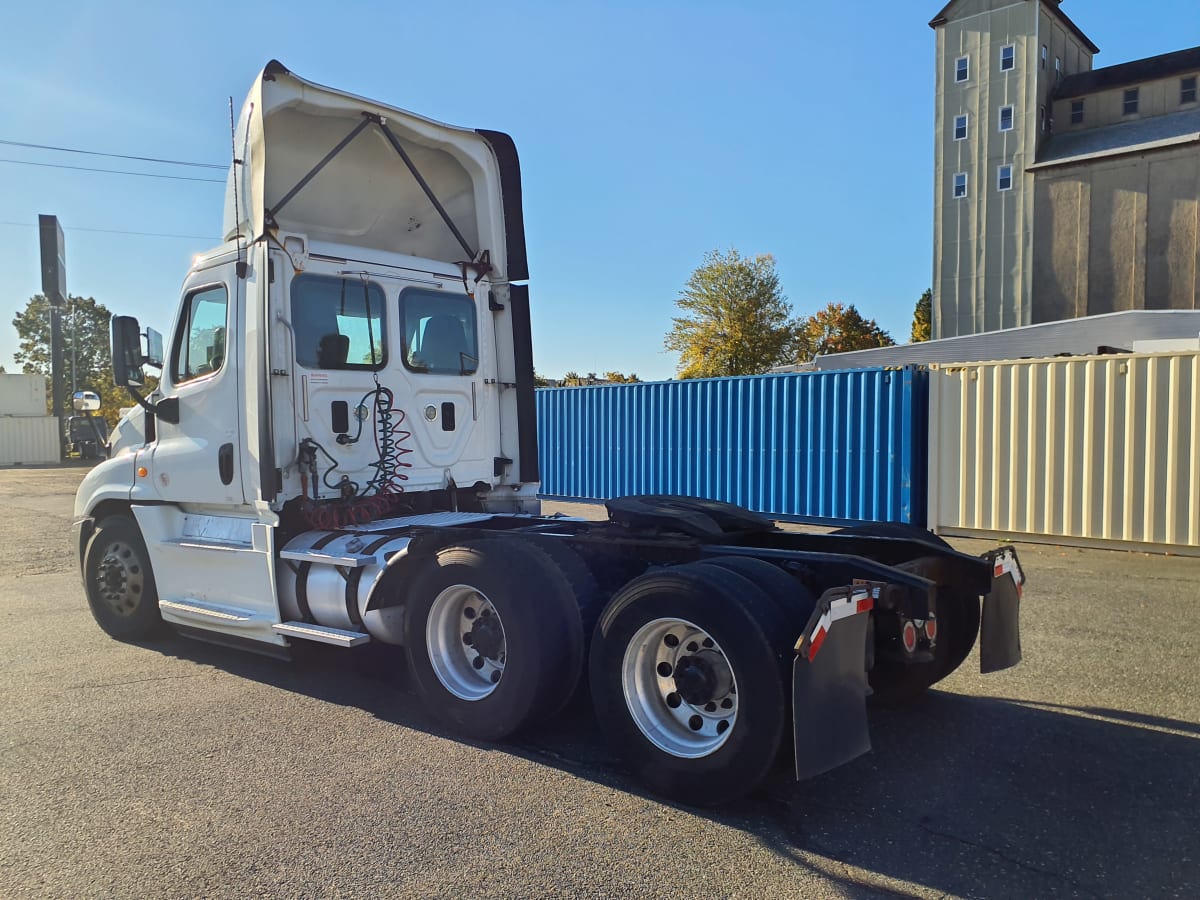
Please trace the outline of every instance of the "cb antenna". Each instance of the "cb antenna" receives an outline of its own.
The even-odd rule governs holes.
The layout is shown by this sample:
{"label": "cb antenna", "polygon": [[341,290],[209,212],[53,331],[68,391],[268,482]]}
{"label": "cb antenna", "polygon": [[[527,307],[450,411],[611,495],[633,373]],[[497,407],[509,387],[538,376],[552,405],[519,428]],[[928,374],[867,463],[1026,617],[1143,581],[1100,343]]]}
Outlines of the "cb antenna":
{"label": "cb antenna", "polygon": [[236,157],[236,129],[232,95],[228,99],[231,138],[232,178],[234,207],[235,239],[237,247],[237,258],[236,267],[239,278],[246,276],[246,265],[242,258],[241,236],[240,231],[241,224],[240,205],[238,198],[238,188],[239,174],[237,167],[244,162]]}

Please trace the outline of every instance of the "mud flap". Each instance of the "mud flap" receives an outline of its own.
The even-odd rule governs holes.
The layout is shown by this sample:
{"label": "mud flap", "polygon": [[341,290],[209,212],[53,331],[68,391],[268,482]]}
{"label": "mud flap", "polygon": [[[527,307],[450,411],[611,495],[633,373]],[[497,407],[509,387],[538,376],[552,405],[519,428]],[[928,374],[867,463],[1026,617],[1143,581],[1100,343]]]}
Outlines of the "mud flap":
{"label": "mud flap", "polygon": [[1002,670],[1016,665],[1022,658],[1019,628],[1019,615],[1020,601],[1025,578],[1013,548],[1004,548],[988,554],[993,567],[991,591],[984,597],[980,638],[980,671],[985,674]]}
{"label": "mud flap", "polygon": [[866,710],[866,698],[869,692],[866,669],[866,645],[870,612],[879,587],[860,587],[829,590],[821,597],[798,644],[793,670],[793,717],[796,777],[801,780],[816,776],[857,758],[871,749]]}

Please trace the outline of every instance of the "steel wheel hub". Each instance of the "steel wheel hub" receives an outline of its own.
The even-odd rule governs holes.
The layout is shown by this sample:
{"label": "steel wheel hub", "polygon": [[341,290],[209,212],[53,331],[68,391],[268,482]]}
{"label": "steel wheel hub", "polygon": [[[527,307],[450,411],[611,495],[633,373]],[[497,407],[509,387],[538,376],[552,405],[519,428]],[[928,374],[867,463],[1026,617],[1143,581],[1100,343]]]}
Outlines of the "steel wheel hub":
{"label": "steel wheel hub", "polygon": [[145,578],[141,561],[135,550],[127,544],[117,541],[108,547],[97,569],[96,578],[96,587],[99,598],[114,612],[123,617],[131,616],[139,606],[144,588]]}
{"label": "steel wheel hub", "polygon": [[687,620],[664,618],[650,621],[636,632],[627,647],[622,664],[622,687],[628,709],[635,723],[650,742],[668,754],[682,758],[700,758],[715,752],[726,742],[736,722],[738,707],[736,679],[722,649],[707,632]]}
{"label": "steel wheel hub", "polygon": [[463,700],[474,701],[487,697],[495,690],[502,677],[506,661],[506,638],[503,624],[494,607],[485,595],[468,585],[453,585],[440,592],[433,602],[427,619],[426,644],[431,666],[440,683],[453,695]]}

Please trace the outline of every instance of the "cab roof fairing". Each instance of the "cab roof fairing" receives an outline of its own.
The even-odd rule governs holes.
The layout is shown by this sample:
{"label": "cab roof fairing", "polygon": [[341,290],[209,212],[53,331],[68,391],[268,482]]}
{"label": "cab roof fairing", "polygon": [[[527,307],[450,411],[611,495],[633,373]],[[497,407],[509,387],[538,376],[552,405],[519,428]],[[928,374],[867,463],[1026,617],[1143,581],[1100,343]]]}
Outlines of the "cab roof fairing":
{"label": "cab roof fairing", "polygon": [[244,103],[235,128],[235,159],[227,178],[224,224],[225,240],[257,241],[271,228],[306,235],[310,240],[399,253],[451,264],[467,260],[467,254],[376,122],[370,123],[280,208],[280,203],[320,161],[362,123],[364,114],[380,117],[392,131],[473,252],[489,251],[492,283],[508,280],[508,262],[501,171],[493,146],[485,136],[303,80],[273,61],[259,74]]}

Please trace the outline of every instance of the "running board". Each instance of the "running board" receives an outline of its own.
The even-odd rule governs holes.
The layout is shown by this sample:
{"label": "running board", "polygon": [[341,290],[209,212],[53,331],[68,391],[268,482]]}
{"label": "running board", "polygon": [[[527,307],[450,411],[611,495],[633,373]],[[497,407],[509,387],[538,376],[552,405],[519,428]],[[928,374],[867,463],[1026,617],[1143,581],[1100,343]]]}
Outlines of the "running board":
{"label": "running board", "polygon": [[370,636],[363,632],[353,631],[302,622],[291,621],[271,625],[275,632],[290,638],[308,640],[345,648],[355,647],[370,642]]}

